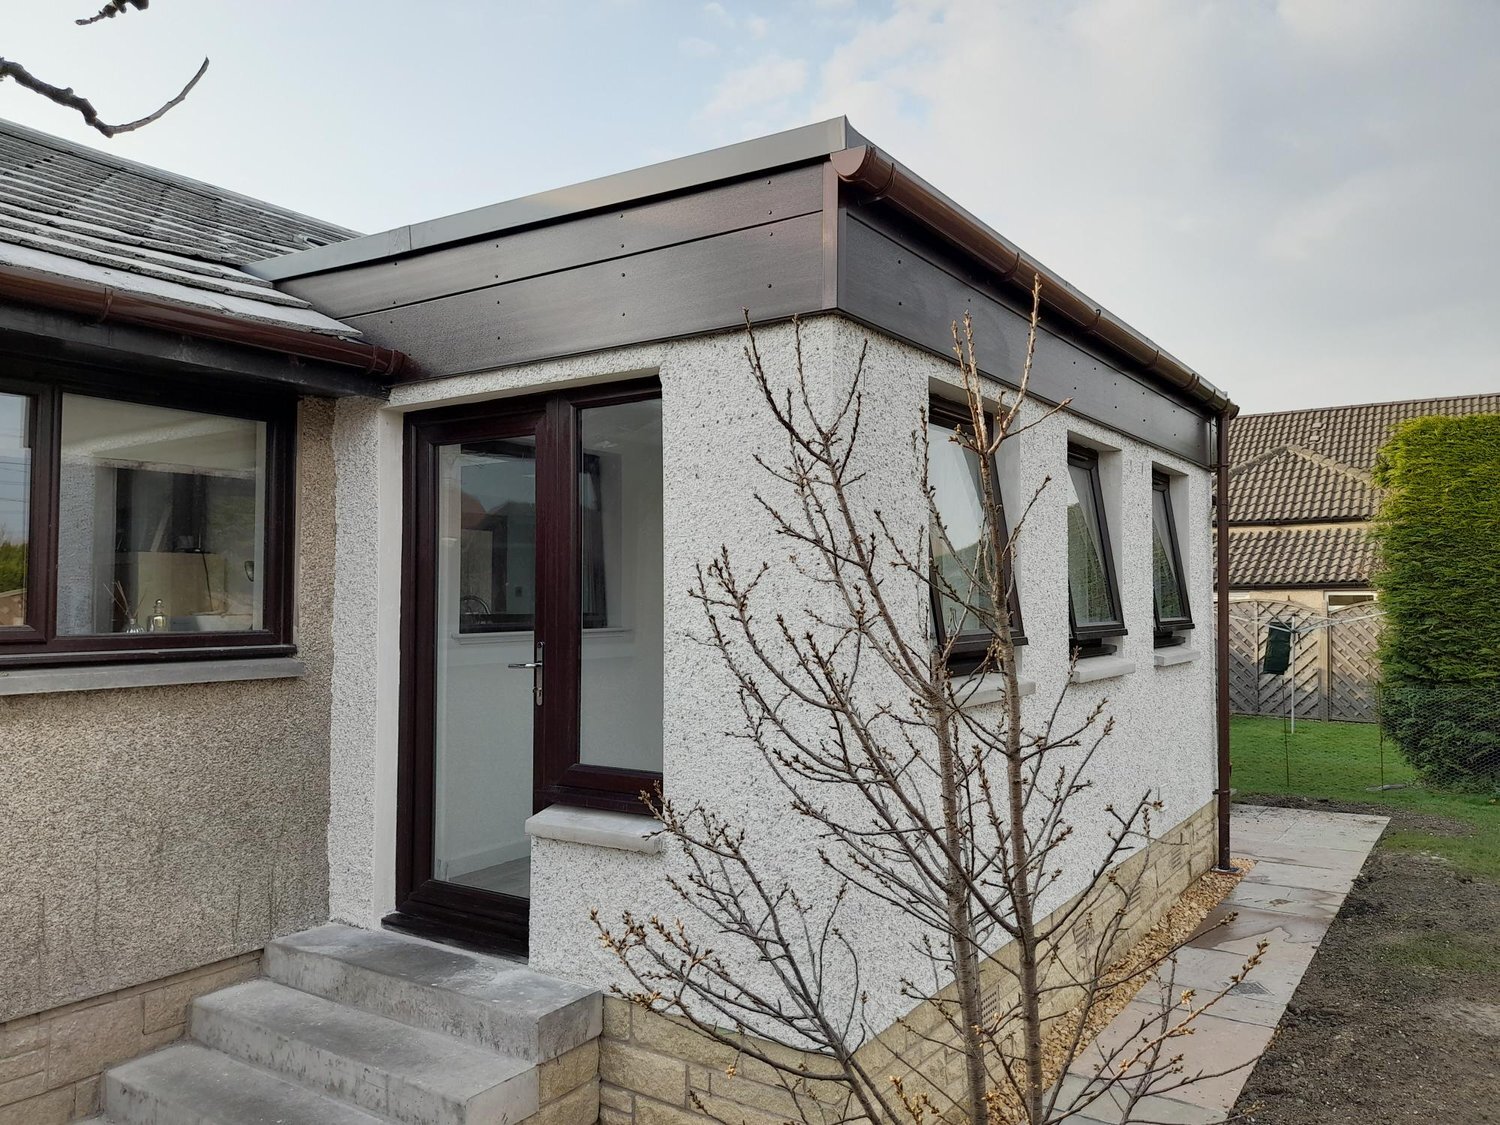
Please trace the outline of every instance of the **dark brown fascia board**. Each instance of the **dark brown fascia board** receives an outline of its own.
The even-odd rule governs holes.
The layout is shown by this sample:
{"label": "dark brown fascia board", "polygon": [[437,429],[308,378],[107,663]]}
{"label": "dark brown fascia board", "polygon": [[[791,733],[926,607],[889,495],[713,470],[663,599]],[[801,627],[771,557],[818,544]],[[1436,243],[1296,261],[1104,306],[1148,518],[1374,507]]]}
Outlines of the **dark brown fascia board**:
{"label": "dark brown fascia board", "polygon": [[1210,413],[1231,419],[1239,410],[1223,391],[1108,311],[903,166],[870,145],[859,145],[830,155],[831,162],[842,183],[865,200],[893,207],[979,262],[1001,282],[1011,283],[1029,292],[1033,276],[1041,277],[1043,306],[1085,336],[1094,338],[1114,352],[1124,355],[1140,372],[1161,379]]}
{"label": "dark brown fascia board", "polygon": [[368,377],[376,394],[400,373],[406,357],[397,350],[283,326],[252,322],[206,310],[173,304],[79,280],[61,280],[12,269],[0,269],[0,301],[11,301],[77,314],[97,323],[115,322],[259,349],[356,370]]}
{"label": "dark brown fascia board", "polygon": [[841,117],[767,136],[383,232],[297,252],[244,266],[246,272],[273,282],[349,267],[558,221],[617,206],[690,191],[716,183],[820,160],[839,150],[866,143],[845,118]]}
{"label": "dark brown fascia board", "polygon": [[385,397],[385,386],[350,368],[304,360],[291,355],[150,329],[115,321],[104,324],[66,311],[0,301],[0,353],[54,365],[59,364],[107,370],[127,385],[133,380],[156,380],[177,376],[203,388],[219,385],[274,390],[323,397]]}

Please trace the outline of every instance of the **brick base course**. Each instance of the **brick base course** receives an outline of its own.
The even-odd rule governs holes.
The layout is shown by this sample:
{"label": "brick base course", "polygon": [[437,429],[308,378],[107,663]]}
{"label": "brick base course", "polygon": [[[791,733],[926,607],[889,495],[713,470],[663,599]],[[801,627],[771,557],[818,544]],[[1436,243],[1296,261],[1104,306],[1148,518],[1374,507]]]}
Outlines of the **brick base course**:
{"label": "brick base course", "polygon": [[195,997],[259,976],[260,955],[257,951],[0,1024],[0,1125],[59,1125],[97,1112],[100,1076],[107,1068],[177,1040],[185,1034],[189,1004]]}
{"label": "brick base course", "polygon": [[[732,1121],[739,1125],[782,1125],[787,1119],[813,1121],[858,1116],[856,1106],[846,1115],[834,1101],[842,1093],[828,1084],[809,1083],[794,1096],[767,1066],[696,1034],[685,1023],[641,1010],[624,1000],[606,996],[600,1052],[599,1125],[703,1125],[710,1121]],[[1135,902],[1130,903],[1111,958],[1120,956],[1148,932],[1194,880],[1212,866],[1215,841],[1215,807],[1211,802],[1114,870],[1119,885],[1139,887]],[[962,1059],[955,1050],[924,1040],[942,1025],[937,1006],[928,1002],[860,1049],[861,1061],[874,1073],[920,1073],[923,1082],[909,1083],[912,1091],[929,1082],[957,1096],[964,1082]],[[1096,949],[1099,918],[1114,907],[1107,899],[1115,892],[1105,886],[1092,923],[1080,913],[1059,943],[1060,960],[1047,984],[1066,984],[1068,972],[1078,970],[1080,951]],[[1015,961],[1014,945],[992,956],[980,973],[992,1010],[1003,1010],[1016,999],[1016,982],[1001,966]],[[1078,996],[1061,989],[1048,996],[1046,1017],[1059,1016],[1074,1004]],[[819,1070],[819,1058],[761,1044],[766,1053]]]}

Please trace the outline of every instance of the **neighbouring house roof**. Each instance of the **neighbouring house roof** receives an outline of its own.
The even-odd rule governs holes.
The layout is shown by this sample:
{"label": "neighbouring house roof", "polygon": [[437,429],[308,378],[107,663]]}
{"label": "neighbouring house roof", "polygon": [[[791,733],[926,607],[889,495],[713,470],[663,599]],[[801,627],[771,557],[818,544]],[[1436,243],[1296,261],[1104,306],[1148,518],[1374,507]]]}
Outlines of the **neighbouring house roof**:
{"label": "neighbouring house roof", "polygon": [[360,333],[239,268],[261,257],[354,237],[356,232],[0,120],[0,268],[7,272],[97,286],[162,302],[335,337],[356,338]]}
{"label": "neighbouring house roof", "polygon": [[1315,528],[1289,527],[1255,528],[1230,528],[1230,588],[1249,589],[1284,588],[1315,588],[1368,585],[1374,561],[1374,544],[1363,525]]}
{"label": "neighbouring house roof", "polygon": [[1397,424],[1416,417],[1500,412],[1500,394],[1352,405],[1239,416],[1230,424],[1231,494],[1231,587],[1245,588],[1362,586],[1370,583],[1376,555],[1366,527],[1376,514],[1379,497],[1373,481],[1377,456]]}
{"label": "neighbouring house roof", "polygon": [[1396,425],[1412,418],[1433,415],[1455,416],[1500,412],[1500,394],[1352,405],[1239,416],[1230,425],[1230,459],[1233,466],[1230,523],[1280,523],[1301,521],[1366,520],[1373,517],[1375,500],[1371,479],[1377,454]]}

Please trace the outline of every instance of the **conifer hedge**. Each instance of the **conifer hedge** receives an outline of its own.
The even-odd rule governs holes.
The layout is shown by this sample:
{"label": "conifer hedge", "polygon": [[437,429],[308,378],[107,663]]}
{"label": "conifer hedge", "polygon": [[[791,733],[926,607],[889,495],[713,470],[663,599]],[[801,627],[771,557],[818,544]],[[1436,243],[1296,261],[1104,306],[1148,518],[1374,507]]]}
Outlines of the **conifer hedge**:
{"label": "conifer hedge", "polygon": [[1500,786],[1500,415],[1418,418],[1398,426],[1378,459],[1375,482],[1385,491],[1376,525],[1379,559],[1375,579],[1386,617],[1380,656],[1382,665],[1381,722],[1413,767],[1438,784],[1484,789]]}

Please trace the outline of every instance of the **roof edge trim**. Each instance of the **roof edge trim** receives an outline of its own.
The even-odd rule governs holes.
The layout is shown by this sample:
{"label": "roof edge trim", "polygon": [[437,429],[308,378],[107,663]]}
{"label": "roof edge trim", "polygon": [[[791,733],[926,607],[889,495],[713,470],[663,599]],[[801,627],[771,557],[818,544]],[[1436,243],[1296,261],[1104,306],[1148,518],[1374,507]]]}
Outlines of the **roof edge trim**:
{"label": "roof edge trim", "polygon": [[844,117],[837,118],[539,193],[324,246],[311,248],[244,266],[245,271],[266,280],[281,281],[495,235],[515,228],[553,222],[575,215],[825,158],[831,154],[865,142]]}
{"label": "roof edge trim", "polygon": [[1101,306],[902,165],[866,143],[829,156],[840,181],[870,198],[890,205],[978,259],[1004,280],[1029,288],[1029,276],[1041,276],[1043,305],[1070,322],[1079,332],[1095,337],[1135,362],[1143,372],[1156,376],[1216,414],[1232,418],[1239,410],[1226,393]]}

